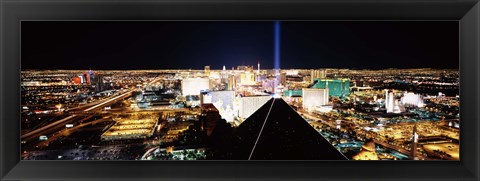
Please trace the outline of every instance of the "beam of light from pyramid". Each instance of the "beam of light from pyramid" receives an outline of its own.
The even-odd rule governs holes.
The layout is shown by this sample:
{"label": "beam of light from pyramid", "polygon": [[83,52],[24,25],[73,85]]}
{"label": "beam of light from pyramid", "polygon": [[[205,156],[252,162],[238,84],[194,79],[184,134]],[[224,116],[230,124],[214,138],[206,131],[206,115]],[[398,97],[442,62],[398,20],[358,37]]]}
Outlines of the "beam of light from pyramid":
{"label": "beam of light from pyramid", "polygon": [[274,24],[274,67],[276,70],[280,69],[280,30],[281,26],[280,21],[275,21]]}
{"label": "beam of light from pyramid", "polygon": [[249,160],[251,160],[253,154],[255,150],[257,144],[265,126],[266,121],[267,121],[270,114],[273,106],[275,102],[275,99],[273,99],[272,104],[271,104],[268,112],[263,123],[259,133],[253,147],[248,159]]}
{"label": "beam of light from pyramid", "polygon": [[276,79],[274,85],[274,95],[279,93],[277,88],[280,81],[280,39],[280,34],[281,26],[280,21],[274,21],[274,72]]}

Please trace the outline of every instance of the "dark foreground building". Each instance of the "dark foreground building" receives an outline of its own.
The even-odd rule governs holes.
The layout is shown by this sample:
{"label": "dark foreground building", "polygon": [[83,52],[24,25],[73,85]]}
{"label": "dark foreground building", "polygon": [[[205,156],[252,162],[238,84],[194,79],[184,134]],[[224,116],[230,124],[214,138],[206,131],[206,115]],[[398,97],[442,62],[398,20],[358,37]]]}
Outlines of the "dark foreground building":
{"label": "dark foreground building", "polygon": [[312,127],[294,110],[282,99],[274,99],[272,98],[246,120],[236,129],[225,126],[217,125],[218,129],[212,135],[214,155],[212,159],[261,160],[346,160],[347,158],[337,150]]}

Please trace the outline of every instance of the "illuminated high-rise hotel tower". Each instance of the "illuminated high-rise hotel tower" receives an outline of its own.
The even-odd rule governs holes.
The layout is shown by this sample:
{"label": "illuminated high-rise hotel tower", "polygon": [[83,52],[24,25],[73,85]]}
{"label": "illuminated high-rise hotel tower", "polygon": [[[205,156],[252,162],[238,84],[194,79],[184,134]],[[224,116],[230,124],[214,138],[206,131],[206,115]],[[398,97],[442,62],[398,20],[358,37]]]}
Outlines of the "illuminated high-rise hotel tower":
{"label": "illuminated high-rise hotel tower", "polygon": [[394,112],[394,108],[395,104],[394,105],[395,98],[393,92],[392,92],[387,89],[385,89],[385,104],[386,112],[388,113],[392,113]]}
{"label": "illuminated high-rise hotel tower", "polygon": [[204,69],[204,74],[208,76],[210,76],[210,66],[205,66]]}
{"label": "illuminated high-rise hotel tower", "polygon": [[257,74],[260,74],[260,64],[258,60],[257,67]]}
{"label": "illuminated high-rise hotel tower", "polygon": [[417,124],[415,124],[413,128],[412,140],[411,147],[411,155],[410,155],[412,160],[418,160],[417,153],[417,146],[419,134],[418,136],[417,131]]}

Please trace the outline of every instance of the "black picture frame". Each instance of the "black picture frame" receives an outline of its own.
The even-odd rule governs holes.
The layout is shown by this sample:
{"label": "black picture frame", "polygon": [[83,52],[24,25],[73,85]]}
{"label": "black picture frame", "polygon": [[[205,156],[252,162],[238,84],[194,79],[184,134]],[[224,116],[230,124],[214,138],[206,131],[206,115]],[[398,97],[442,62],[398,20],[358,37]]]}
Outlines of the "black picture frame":
{"label": "black picture frame", "polygon": [[[297,180],[463,180],[479,180],[479,119],[480,101],[479,97],[480,43],[480,4],[478,0],[334,0],[172,0],[84,0],[0,0],[0,115],[0,179],[5,180],[159,180]],[[20,124],[19,120],[20,104],[20,20],[456,20],[460,22],[460,61],[461,83],[460,87],[461,109],[461,142],[460,161],[299,161],[20,161]]]}

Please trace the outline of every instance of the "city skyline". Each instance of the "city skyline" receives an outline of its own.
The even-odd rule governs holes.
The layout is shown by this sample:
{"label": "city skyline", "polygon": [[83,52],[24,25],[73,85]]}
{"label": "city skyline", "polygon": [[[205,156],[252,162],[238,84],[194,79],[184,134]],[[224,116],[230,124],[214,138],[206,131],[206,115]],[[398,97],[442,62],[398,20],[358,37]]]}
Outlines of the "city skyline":
{"label": "city skyline", "polygon": [[29,160],[332,160],[459,160],[460,134],[459,70],[418,69],[378,70],[315,69],[311,70],[256,70],[252,67],[238,66],[235,71],[206,69],[199,71],[170,71],[166,70],[148,71],[96,71],[88,70],[22,71],[22,121],[22,159]]}
{"label": "city skyline", "polygon": [[28,21],[22,22],[21,101],[21,160],[460,160],[460,76],[458,56],[458,22],[452,21],[347,21],[341,22],[319,21],[82,21],[75,22],[61,21],[47,22]]}
{"label": "city skyline", "polygon": [[[141,69],[145,70],[158,69],[203,69],[203,65],[209,65],[214,69],[221,69],[224,64],[229,69],[237,65],[256,65],[259,61],[264,69],[274,68],[274,25],[272,21],[186,21],[108,22],[101,21],[85,22],[70,22],[58,21],[48,22],[22,21],[22,69],[89,69],[104,70]],[[282,21],[280,54],[281,58],[280,69],[329,68],[345,68],[352,69],[425,68],[458,69],[458,22],[447,21],[421,22],[400,21],[396,22],[350,22]],[[43,64],[38,64],[39,59]]]}

